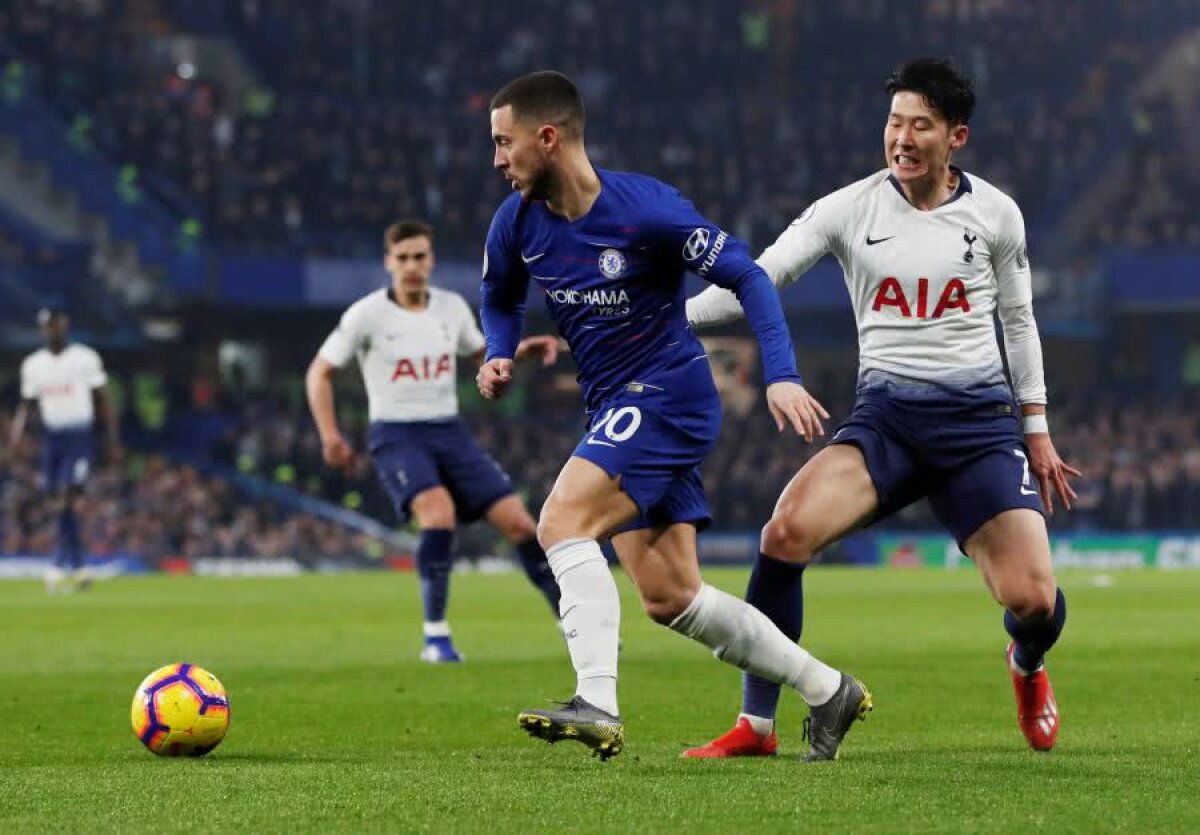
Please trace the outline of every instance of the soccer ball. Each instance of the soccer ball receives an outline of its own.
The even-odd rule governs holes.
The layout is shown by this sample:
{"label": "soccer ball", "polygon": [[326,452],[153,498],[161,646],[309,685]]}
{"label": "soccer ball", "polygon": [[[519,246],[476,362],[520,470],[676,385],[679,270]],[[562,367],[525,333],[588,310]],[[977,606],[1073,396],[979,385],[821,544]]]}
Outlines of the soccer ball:
{"label": "soccer ball", "polygon": [[195,665],[184,663],[165,666],[149,674],[138,687],[133,698],[131,714],[133,732],[150,751],[161,756],[202,756],[216,747],[224,738],[230,723],[229,704],[225,688],[213,674]]}

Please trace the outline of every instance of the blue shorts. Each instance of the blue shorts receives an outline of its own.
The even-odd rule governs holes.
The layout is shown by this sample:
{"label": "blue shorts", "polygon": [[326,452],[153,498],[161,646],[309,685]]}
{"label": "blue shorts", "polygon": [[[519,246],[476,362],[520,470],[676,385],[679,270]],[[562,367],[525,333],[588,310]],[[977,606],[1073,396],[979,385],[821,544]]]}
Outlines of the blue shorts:
{"label": "blue shorts", "polygon": [[954,391],[931,384],[901,381],[872,371],[858,389],[855,409],[833,436],[832,443],[850,443],[861,449],[880,504],[872,522],[885,518],[922,497],[928,497],[935,515],[961,546],[988,520],[1009,509],[1028,508],[1045,514],[1039,492],[1031,474],[1017,406],[1007,385],[990,385],[971,391]]}
{"label": "blue shorts", "polygon": [[377,422],[371,424],[368,434],[369,450],[378,475],[393,504],[398,517],[404,522],[409,518],[411,501],[420,492],[436,486],[444,486],[453,497],[459,521],[465,525],[480,518],[498,501],[514,492],[512,481],[496,461],[479,447],[459,418],[445,420],[420,422]]}
{"label": "blue shorts", "polygon": [[716,443],[721,424],[721,406],[710,377],[710,388],[682,402],[664,390],[646,385],[632,384],[606,400],[591,416],[590,428],[572,454],[596,464],[612,477],[620,477],[621,488],[637,505],[639,516],[622,527],[622,531],[657,527],[684,522],[694,523],[700,531],[710,523],[711,516],[700,473],[700,465]]}
{"label": "blue shorts", "polygon": [[68,487],[82,487],[90,474],[93,456],[92,428],[53,430],[46,432],[43,445],[42,456],[43,469],[42,474],[45,489],[51,492],[57,492]]}

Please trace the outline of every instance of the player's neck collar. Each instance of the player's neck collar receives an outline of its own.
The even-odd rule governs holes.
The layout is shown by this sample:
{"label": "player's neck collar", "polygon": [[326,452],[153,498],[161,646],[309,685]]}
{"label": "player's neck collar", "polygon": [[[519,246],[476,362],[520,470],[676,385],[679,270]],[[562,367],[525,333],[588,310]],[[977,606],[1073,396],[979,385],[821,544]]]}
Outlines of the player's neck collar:
{"label": "player's neck collar", "polygon": [[421,312],[428,309],[430,304],[432,295],[431,290],[426,289],[425,296],[424,305],[419,308],[410,307],[400,302],[395,293],[394,289],[390,285],[386,290],[388,300],[401,309],[410,312]]}
{"label": "player's neck collar", "polygon": [[[952,165],[948,168],[958,176],[958,184],[952,195],[935,208],[939,208],[954,202],[964,195],[973,191],[973,187],[966,173],[957,167]],[[912,204],[899,181],[893,174],[889,173],[888,180],[906,203]]]}
{"label": "player's neck collar", "polygon": [[[543,201],[543,206],[548,212],[569,224],[575,224],[589,216],[601,200],[605,190],[604,178],[600,169],[587,163],[594,175],[598,186],[595,195],[579,215],[571,217],[561,212],[561,203],[558,209],[551,208],[549,200]],[[581,189],[576,188],[576,197],[580,196]]]}

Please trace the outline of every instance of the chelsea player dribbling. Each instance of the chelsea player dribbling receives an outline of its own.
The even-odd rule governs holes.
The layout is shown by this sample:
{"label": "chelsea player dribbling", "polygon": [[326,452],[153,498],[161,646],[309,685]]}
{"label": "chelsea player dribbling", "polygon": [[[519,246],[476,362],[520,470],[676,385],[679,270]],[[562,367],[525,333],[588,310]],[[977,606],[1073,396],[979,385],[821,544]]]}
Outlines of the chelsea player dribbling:
{"label": "chelsea player dribbling", "polygon": [[[685,318],[684,275],[688,270],[736,294],[761,345],[769,408],[781,432],[788,424],[808,440],[823,433],[824,408],[800,385],[787,326],[769,277],[750,257],[744,244],[706,220],[675,190],[650,177],[594,169],[584,148],[584,107],[575,85],[562,73],[538,72],[514,80],[497,93],[490,105],[495,165],[515,190],[495,214],[486,242],[481,308],[488,355],[476,379],[485,398],[499,397],[508,385],[531,280],[543,291],[547,308],[574,354],[590,427],[563,468],[541,514],[537,533],[562,592],[560,611],[577,680],[576,695],[556,710],[523,710],[518,721],[529,734],[550,742],[574,738],[605,759],[620,752],[625,737],[616,696],[619,618],[619,594],[597,540],[609,537],[650,618],[711,648],[719,659],[798,690],[810,706],[827,706],[812,717],[838,739],[871,707],[871,696],[859,681],[822,663],[793,642],[751,605],[703,583],[698,570],[695,535],[710,519],[698,468],[719,435],[720,405],[706,355]],[[828,751],[812,751],[809,757],[826,760]]]}

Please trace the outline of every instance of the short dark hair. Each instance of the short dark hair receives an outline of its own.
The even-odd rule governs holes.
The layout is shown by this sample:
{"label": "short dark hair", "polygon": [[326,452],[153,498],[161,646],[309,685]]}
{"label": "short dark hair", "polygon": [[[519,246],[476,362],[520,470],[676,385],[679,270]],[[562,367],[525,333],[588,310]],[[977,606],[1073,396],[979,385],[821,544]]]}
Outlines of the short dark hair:
{"label": "short dark hair", "polygon": [[413,219],[406,219],[397,221],[388,226],[384,233],[384,247],[386,251],[394,244],[406,239],[418,237],[427,237],[432,245],[434,236],[432,226],[425,221]]}
{"label": "short dark hair", "polygon": [[490,105],[490,111],[511,105],[516,119],[554,125],[563,129],[570,136],[582,136],[585,122],[585,111],[582,98],[575,84],[564,74],[554,71],[538,71],[520,77],[508,83],[493,96]]}
{"label": "short dark hair", "polygon": [[922,57],[907,61],[893,72],[887,80],[886,91],[890,97],[901,91],[918,93],[929,105],[952,124],[967,124],[973,113],[976,98],[971,80],[963,74],[952,59]]}

